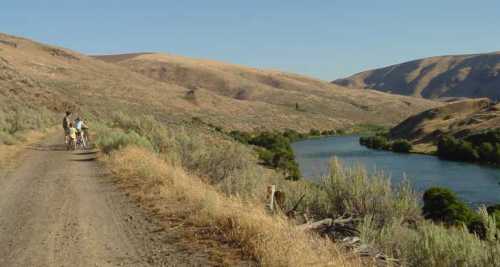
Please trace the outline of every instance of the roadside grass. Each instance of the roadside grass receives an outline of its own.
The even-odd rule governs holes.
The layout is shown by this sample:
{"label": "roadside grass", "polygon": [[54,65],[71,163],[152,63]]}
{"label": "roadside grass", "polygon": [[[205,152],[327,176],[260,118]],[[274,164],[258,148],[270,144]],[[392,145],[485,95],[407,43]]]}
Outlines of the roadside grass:
{"label": "roadside grass", "polygon": [[54,131],[55,118],[54,113],[44,108],[34,109],[27,106],[6,103],[6,105],[0,108],[0,167],[5,168],[13,165],[16,161],[16,157],[26,144],[27,145],[32,144],[39,141],[49,133]]}
{"label": "roadside grass", "polygon": [[403,224],[397,218],[393,218],[381,227],[376,225],[371,217],[367,216],[360,227],[361,233],[361,238],[366,242],[382,250],[386,254],[399,259],[403,266],[500,266],[500,245],[498,241],[494,239],[488,240],[482,240],[468,231],[466,226],[452,227],[447,227],[424,220],[412,225],[407,225]]}
{"label": "roadside grass", "polygon": [[210,129],[160,124],[151,117],[130,118],[122,114],[109,124],[97,127],[105,138],[97,138],[98,146],[109,147],[110,155],[106,162],[115,175],[131,185],[142,200],[164,203],[176,203],[181,209],[174,212],[184,214],[192,223],[215,228],[228,239],[241,245],[243,249],[264,266],[303,266],[333,264],[358,264],[344,258],[346,253],[339,250],[331,241],[297,231],[293,224],[281,215],[276,216],[268,215],[264,209],[266,186],[277,183],[279,189],[286,193],[286,208],[290,208],[304,194],[304,198],[297,213],[307,212],[315,219],[334,218],[347,214],[355,216],[362,241],[387,255],[398,259],[403,266],[497,266],[500,261],[499,246],[494,218],[484,214],[480,215],[486,227],[488,239],[484,240],[469,232],[463,227],[448,227],[425,220],[421,214],[420,195],[412,189],[408,181],[394,186],[384,173],[369,175],[363,167],[346,168],[336,160],[332,161],[329,174],[316,184],[305,181],[287,181],[277,172],[260,166],[254,150]]}
{"label": "roadside grass", "polygon": [[216,228],[229,240],[237,243],[262,266],[356,266],[360,264],[351,259],[349,261],[342,252],[330,241],[309,234],[297,228],[285,218],[279,215],[274,216],[267,213],[260,203],[246,201],[237,196],[230,196],[222,193],[213,186],[206,183],[200,178],[185,172],[181,167],[166,161],[147,149],[131,146],[124,149],[114,152],[105,160],[106,164],[116,176],[122,179],[124,183],[135,185],[133,190],[146,203],[160,199],[166,203],[175,203],[182,207],[182,211],[190,215],[187,219],[196,224]]}
{"label": "roadside grass", "polygon": [[33,109],[19,105],[14,108],[5,107],[0,110],[0,144],[7,145],[14,145],[20,142],[26,141],[28,134],[33,131],[40,131],[55,125],[55,117],[53,113],[44,108],[38,109]]}
{"label": "roadside grass", "polygon": [[110,155],[104,162],[124,184],[133,185],[125,187],[148,206],[157,201],[159,209],[163,209],[167,206],[180,206],[180,209],[170,209],[163,212],[172,212],[177,216],[188,216],[187,220],[198,225],[212,228],[223,235],[226,240],[240,245],[246,253],[263,266],[355,266],[356,260],[344,258],[346,252],[341,252],[333,242],[304,232],[296,227],[282,215],[271,215],[265,209],[266,189],[269,184],[277,184],[279,189],[291,194],[287,198],[289,203],[296,201],[301,190],[302,183],[287,181],[280,174],[259,165],[256,153],[250,148],[236,142],[224,135],[202,129],[195,129],[177,125],[162,126],[151,117],[130,118],[119,113],[111,123],[95,125],[97,138],[95,143]]}
{"label": "roadside grass", "polygon": [[280,188],[293,183],[284,180],[283,176],[258,164],[258,156],[254,150],[233,140],[225,135],[207,128],[174,124],[161,124],[152,117],[148,116],[143,116],[132,118],[122,113],[118,113],[113,116],[113,120],[107,124],[98,123],[93,127],[96,135],[95,142],[103,151],[107,152],[125,147],[127,145],[136,145],[157,153],[161,157],[174,165],[181,167],[191,174],[200,177],[206,182],[228,195],[237,195],[245,199],[264,201],[266,196],[266,186],[272,184],[277,184]]}

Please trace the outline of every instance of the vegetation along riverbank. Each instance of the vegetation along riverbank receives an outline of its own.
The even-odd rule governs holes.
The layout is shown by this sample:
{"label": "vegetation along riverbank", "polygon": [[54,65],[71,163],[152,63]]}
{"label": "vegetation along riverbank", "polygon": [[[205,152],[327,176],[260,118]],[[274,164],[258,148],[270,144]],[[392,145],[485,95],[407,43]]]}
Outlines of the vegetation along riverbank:
{"label": "vegetation along riverbank", "polygon": [[[335,218],[350,214],[355,219],[354,226],[362,243],[407,266],[456,265],[464,264],[470,266],[496,266],[500,261],[500,246],[495,218],[499,216],[495,208],[476,210],[468,208],[446,189],[434,188],[425,192],[422,207],[419,195],[408,183],[391,184],[390,179],[383,175],[370,175],[362,168],[345,168],[335,161],[331,163],[330,172],[317,184],[304,181],[290,181],[280,172],[275,172],[258,165],[258,152],[208,127],[194,130],[187,126],[177,125],[160,126],[153,118],[131,118],[119,113],[113,120],[99,127],[98,145],[110,155],[106,164],[113,169],[116,176],[142,184],[144,199],[157,199],[157,194],[168,193],[162,197],[166,200],[174,196],[187,200],[189,204],[190,220],[201,225],[216,225],[225,232],[230,233],[226,237],[246,248],[246,253],[265,265],[308,264],[315,260],[325,262],[330,260],[347,264],[357,264],[345,259],[354,251],[344,248],[340,239],[334,242],[305,235],[293,226],[301,221]],[[268,214],[262,210],[266,203],[265,188],[270,184],[276,184],[287,197],[282,209],[287,212],[299,202],[292,219]],[[287,253],[275,253],[268,247],[288,246]],[[140,161],[146,155],[160,160]],[[156,166],[142,165],[148,162],[157,162]],[[212,192],[199,194],[194,192]]]}

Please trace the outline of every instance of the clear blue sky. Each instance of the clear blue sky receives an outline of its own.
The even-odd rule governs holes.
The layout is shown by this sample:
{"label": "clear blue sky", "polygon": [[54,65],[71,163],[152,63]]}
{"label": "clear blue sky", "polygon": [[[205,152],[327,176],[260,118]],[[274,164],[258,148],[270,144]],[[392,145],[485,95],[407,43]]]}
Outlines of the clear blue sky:
{"label": "clear blue sky", "polygon": [[194,57],[214,59],[257,67],[277,69],[310,75],[326,80],[330,80],[367,69],[433,55],[487,52],[500,50],[500,0],[421,0],[417,1],[395,0],[323,0],[284,1],[262,0],[175,0],[82,0],[78,1],[66,0],[12,0],[3,2],[0,6],[0,31],[29,38],[91,54],[99,54],[146,51],[166,52]]}

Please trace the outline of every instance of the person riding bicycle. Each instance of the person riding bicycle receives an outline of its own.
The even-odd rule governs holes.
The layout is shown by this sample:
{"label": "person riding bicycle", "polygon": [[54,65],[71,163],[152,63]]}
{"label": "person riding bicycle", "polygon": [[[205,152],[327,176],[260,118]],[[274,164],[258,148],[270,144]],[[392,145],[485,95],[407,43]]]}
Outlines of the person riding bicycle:
{"label": "person riding bicycle", "polygon": [[66,111],[66,115],[63,119],[62,125],[64,132],[64,134],[65,144],[69,144],[69,131],[71,119],[70,120],[71,113],[70,111]]}
{"label": "person riding bicycle", "polygon": [[85,148],[87,147],[88,137],[88,131],[87,133],[88,128],[86,124],[84,122],[79,116],[75,121],[75,127],[77,131],[77,135],[79,143]]}

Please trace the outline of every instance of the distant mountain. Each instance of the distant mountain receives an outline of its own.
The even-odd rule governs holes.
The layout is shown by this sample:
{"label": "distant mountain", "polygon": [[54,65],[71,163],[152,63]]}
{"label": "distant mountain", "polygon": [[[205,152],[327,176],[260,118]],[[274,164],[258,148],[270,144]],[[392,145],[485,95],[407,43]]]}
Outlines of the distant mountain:
{"label": "distant mountain", "polygon": [[347,78],[335,80],[331,83],[352,88],[371,89],[397,94],[427,98],[431,99],[444,98],[459,98],[463,97],[474,98],[486,97],[495,100],[500,100],[500,52],[469,55],[443,56],[427,58],[408,62],[378,69],[362,72]]}

